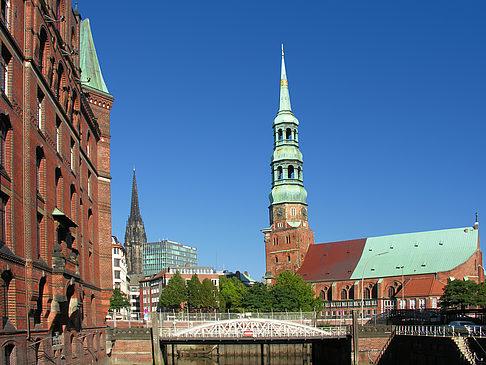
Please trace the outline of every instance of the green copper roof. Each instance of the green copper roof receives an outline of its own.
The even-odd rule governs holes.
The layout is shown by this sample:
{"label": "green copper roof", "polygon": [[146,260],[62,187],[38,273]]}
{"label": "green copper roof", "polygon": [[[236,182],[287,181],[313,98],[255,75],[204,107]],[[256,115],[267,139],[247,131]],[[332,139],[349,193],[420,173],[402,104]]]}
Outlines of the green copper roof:
{"label": "green copper roof", "polygon": [[97,56],[90,27],[89,19],[86,19],[81,22],[80,33],[80,65],[82,72],[82,79],[85,80],[89,79],[89,82],[84,82],[83,84],[106,93],[109,93],[103,78]]}
{"label": "green copper roof", "polygon": [[274,187],[273,187],[269,196],[270,204],[275,204],[287,202],[294,202],[306,204],[307,193],[303,186],[299,185],[279,185]]}
{"label": "green copper roof", "polygon": [[272,155],[271,161],[274,162],[274,161],[287,160],[297,160],[302,162],[303,158],[302,154],[299,149],[295,146],[287,145],[288,146],[283,146],[277,147],[274,151]]}
{"label": "green copper roof", "polygon": [[[434,273],[448,271],[466,262],[475,252],[478,248],[478,230],[470,227],[432,231],[367,238],[361,257],[350,278],[355,279],[361,279],[365,268],[364,277],[370,278],[375,277],[385,277],[402,275],[402,265],[404,275],[412,275],[428,273]],[[386,254],[377,255],[386,251]]]}

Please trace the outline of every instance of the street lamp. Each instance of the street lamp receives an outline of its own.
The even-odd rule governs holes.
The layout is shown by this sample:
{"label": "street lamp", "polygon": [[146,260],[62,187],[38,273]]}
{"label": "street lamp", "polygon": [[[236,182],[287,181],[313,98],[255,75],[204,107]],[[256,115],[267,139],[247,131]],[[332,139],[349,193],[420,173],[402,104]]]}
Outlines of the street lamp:
{"label": "street lamp", "polygon": [[362,327],[364,324],[364,277],[366,269],[368,265],[371,261],[373,258],[389,253],[387,252],[381,252],[370,257],[366,262],[362,273],[361,284],[361,313]]}

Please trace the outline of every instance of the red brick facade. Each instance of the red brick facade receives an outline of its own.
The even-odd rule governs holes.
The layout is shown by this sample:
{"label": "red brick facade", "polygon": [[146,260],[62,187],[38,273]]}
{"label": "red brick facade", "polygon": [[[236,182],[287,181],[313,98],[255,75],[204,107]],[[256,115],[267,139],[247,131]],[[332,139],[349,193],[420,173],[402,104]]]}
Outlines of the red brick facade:
{"label": "red brick facade", "polygon": [[0,127],[2,134],[0,141],[0,182],[1,188],[0,227],[0,316],[0,363],[61,363],[79,363],[104,357],[105,318],[112,289],[111,274],[110,139],[110,111],[113,101],[112,96],[82,86],[83,76],[79,70],[80,15],[72,9],[70,0],[11,0],[2,4],[0,15]]}
{"label": "red brick facade", "polygon": [[308,225],[306,205],[297,203],[284,203],[270,206],[270,220],[271,226],[269,230],[264,230],[265,238],[266,266],[266,277],[275,277],[282,271],[289,270],[295,273],[300,267],[307,253],[309,246],[314,243],[314,234]]}

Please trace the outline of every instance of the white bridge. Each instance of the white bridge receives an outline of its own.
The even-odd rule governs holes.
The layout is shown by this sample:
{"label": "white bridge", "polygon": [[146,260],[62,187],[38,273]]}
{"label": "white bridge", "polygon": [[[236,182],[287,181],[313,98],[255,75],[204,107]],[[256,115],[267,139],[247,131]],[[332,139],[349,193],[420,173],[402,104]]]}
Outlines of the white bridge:
{"label": "white bridge", "polygon": [[337,326],[322,328],[323,329],[294,322],[264,318],[240,318],[204,323],[193,327],[181,329],[161,328],[160,337],[161,341],[188,341],[195,340],[199,341],[212,340],[220,340],[233,341],[238,340],[254,341],[291,340],[304,340],[332,338],[341,338],[349,335],[349,328],[346,326]]}

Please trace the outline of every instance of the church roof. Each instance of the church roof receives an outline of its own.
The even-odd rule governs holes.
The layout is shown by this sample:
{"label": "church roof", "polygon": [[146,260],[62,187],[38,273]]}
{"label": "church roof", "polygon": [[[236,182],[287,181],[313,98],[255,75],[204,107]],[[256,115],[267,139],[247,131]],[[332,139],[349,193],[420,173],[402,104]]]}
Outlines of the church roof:
{"label": "church roof", "polygon": [[105,93],[109,93],[103,78],[96,51],[90,27],[89,19],[86,19],[81,22],[80,33],[80,67],[82,71],[82,80],[90,80],[87,82],[83,82],[83,85],[96,89]]}
{"label": "church roof", "polygon": [[[430,296],[441,296],[443,293],[443,289],[445,285],[437,280],[433,277],[423,277],[419,278],[412,278],[405,282],[403,290],[404,297]],[[402,292],[400,289],[396,294],[397,299],[401,296]]]}
{"label": "church roof", "polygon": [[327,243],[311,245],[302,266],[298,272],[307,281],[359,280],[363,277],[370,278],[392,277],[402,275],[402,265],[404,276],[434,273],[448,271],[466,262],[477,250],[479,241],[478,230],[470,227],[460,228],[373,237],[360,240]]}

